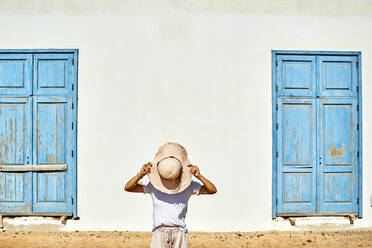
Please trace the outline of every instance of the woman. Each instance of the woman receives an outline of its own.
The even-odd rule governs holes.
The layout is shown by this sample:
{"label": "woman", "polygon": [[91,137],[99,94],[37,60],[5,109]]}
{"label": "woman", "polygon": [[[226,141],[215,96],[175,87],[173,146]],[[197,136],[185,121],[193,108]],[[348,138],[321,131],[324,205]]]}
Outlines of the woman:
{"label": "woman", "polygon": [[[125,190],[130,192],[145,193],[151,194],[153,202],[153,223],[151,248],[158,248],[162,247],[173,248],[188,248],[189,244],[186,225],[185,224],[185,218],[187,211],[188,200],[192,194],[215,194],[217,190],[213,183],[201,175],[198,167],[189,163],[186,149],[179,144],[171,142],[160,147],[153,161],[143,165],[139,173],[127,182],[125,186]],[[151,182],[144,185],[139,181],[147,174]],[[202,185],[196,181],[192,180],[192,174],[204,184]]]}

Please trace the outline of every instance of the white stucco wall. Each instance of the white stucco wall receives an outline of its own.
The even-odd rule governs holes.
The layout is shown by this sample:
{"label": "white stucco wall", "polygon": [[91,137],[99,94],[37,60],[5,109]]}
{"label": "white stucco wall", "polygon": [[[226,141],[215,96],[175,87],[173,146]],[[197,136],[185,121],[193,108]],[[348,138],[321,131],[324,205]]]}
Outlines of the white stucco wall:
{"label": "white stucco wall", "polygon": [[189,230],[215,231],[284,229],[289,227],[288,222],[274,222],[271,217],[272,162],[271,107],[271,50],[309,50],[362,51],[363,91],[363,199],[363,220],[357,220],[355,226],[372,226],[372,208],[368,205],[372,192],[372,137],[372,5],[370,1],[261,1],[96,1],[0,1],[1,49],[46,48],[79,48],[78,165],[78,221],[69,221],[65,229],[94,230],[150,230],[152,223],[152,203],[148,195],[123,192],[124,183],[135,174],[143,163],[151,161],[158,147],[168,141],[179,142],[187,148],[192,162],[200,167],[202,173],[218,187],[217,195],[193,197],[190,201],[187,222]]}

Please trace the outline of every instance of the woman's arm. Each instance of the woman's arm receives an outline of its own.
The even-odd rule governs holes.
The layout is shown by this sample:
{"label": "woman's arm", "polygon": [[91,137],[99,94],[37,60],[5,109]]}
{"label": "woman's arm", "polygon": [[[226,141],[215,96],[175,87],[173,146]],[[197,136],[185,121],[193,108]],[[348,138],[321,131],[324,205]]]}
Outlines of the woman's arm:
{"label": "woman's arm", "polygon": [[143,165],[139,173],[135,174],[137,175],[135,176],[127,182],[124,188],[125,190],[129,192],[142,193],[144,192],[142,183],[138,182],[147,174],[150,173],[152,164],[150,163],[152,162],[148,162],[148,163]]}
{"label": "woman's arm", "polygon": [[194,165],[189,164],[188,167],[192,167],[190,169],[192,174],[202,182],[203,184],[200,189],[199,193],[202,194],[215,194],[217,191],[215,185],[203,176],[201,175],[198,167]]}

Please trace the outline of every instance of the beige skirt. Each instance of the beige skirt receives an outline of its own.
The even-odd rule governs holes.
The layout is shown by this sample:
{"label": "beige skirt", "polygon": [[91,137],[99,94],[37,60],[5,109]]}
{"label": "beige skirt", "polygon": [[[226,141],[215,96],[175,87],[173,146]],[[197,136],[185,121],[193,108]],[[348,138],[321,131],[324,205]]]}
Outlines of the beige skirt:
{"label": "beige skirt", "polygon": [[151,248],[189,248],[189,245],[188,234],[184,232],[181,228],[177,227],[161,227],[151,234],[152,235]]}

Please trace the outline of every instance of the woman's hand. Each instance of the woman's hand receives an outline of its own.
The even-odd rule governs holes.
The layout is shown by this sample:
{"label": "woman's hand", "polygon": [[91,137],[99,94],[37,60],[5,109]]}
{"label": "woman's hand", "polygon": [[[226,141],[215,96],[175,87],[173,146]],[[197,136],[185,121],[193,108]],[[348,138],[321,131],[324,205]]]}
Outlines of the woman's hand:
{"label": "woman's hand", "polygon": [[140,177],[141,178],[145,176],[145,175],[150,173],[151,171],[152,163],[150,162],[146,163],[148,164],[144,164],[141,168],[140,172],[138,173]]}
{"label": "woman's hand", "polygon": [[215,185],[203,176],[202,176],[198,167],[194,165],[190,164],[187,166],[190,167],[190,170],[193,175],[200,180],[203,184],[200,189],[200,194],[215,194],[217,191]]}
{"label": "woman's hand", "polygon": [[188,167],[190,167],[190,170],[192,174],[196,177],[199,177],[201,175],[200,172],[199,168],[195,165],[189,164]]}

